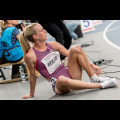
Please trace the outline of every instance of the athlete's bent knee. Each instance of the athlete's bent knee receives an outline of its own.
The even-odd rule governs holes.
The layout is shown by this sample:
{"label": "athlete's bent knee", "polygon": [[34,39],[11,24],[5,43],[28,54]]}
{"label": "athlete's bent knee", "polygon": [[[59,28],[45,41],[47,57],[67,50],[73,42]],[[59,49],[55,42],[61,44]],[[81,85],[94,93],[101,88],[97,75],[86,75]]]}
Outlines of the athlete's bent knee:
{"label": "athlete's bent knee", "polygon": [[59,78],[58,76],[57,82],[62,83],[67,83],[68,81],[69,80],[65,77],[64,76],[60,76]]}
{"label": "athlete's bent knee", "polygon": [[75,46],[73,47],[69,50],[73,53],[78,53],[76,54],[80,53],[79,54],[83,52],[83,49],[79,46]]}

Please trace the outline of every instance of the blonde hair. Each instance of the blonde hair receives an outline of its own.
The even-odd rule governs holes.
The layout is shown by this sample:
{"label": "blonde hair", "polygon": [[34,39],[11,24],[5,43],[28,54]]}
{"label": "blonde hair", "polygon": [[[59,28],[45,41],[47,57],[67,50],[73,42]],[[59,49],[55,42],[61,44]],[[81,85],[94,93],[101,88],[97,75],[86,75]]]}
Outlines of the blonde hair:
{"label": "blonde hair", "polygon": [[[23,32],[20,34],[20,43],[24,53],[24,56],[28,51],[31,48],[29,42],[31,42],[34,43],[33,35],[35,35],[36,34],[36,30],[34,28],[38,23],[33,23],[27,26],[27,27],[25,28],[24,32]],[[28,41],[30,41],[28,42]]]}
{"label": "blonde hair", "polygon": [[1,34],[6,27],[6,24],[8,24],[7,19],[6,21],[2,20],[0,22],[1,31],[2,31],[0,34]]}

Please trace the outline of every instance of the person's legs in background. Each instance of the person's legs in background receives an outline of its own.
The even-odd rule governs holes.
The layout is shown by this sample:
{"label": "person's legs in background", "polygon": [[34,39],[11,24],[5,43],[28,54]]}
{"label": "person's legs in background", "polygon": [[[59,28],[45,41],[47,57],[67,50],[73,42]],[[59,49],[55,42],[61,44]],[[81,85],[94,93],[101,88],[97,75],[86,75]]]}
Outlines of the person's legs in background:
{"label": "person's legs in background", "polygon": [[[12,72],[11,77],[12,79],[19,78],[20,78],[19,66],[22,66],[24,68],[24,72],[27,73],[26,68],[24,64],[15,64],[17,65],[12,65]],[[15,63],[20,61],[24,58],[22,56],[19,60],[15,61],[7,61],[10,63]]]}
{"label": "person's legs in background", "polygon": [[78,35],[74,32],[76,29],[78,25],[78,23],[73,21],[74,22],[67,23],[65,24],[71,35],[74,40],[77,40],[78,39]]}
{"label": "person's legs in background", "polygon": [[20,78],[19,68],[20,64],[16,64],[18,65],[12,65],[12,77],[11,75],[12,79],[19,78]]}
{"label": "person's legs in background", "polygon": [[27,73],[26,68],[24,64],[16,64],[18,65],[13,65],[12,68],[12,77],[11,75],[12,79],[19,78],[20,78],[19,66],[22,66],[24,68],[24,72]]}
{"label": "person's legs in background", "polygon": [[65,48],[68,49],[69,49],[72,43],[72,36],[71,36],[69,31],[64,23],[60,20],[56,20],[55,22],[58,27],[60,28],[63,33],[64,45]]}

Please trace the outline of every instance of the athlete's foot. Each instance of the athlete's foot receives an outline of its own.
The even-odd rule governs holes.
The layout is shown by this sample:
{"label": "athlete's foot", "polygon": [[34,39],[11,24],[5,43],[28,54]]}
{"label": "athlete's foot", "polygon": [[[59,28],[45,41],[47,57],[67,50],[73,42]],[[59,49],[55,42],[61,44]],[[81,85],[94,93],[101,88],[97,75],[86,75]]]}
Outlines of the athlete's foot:
{"label": "athlete's foot", "polygon": [[116,87],[118,83],[117,82],[115,78],[110,78],[112,79],[107,80],[102,83],[101,84],[101,88],[104,88],[102,89],[107,88]]}

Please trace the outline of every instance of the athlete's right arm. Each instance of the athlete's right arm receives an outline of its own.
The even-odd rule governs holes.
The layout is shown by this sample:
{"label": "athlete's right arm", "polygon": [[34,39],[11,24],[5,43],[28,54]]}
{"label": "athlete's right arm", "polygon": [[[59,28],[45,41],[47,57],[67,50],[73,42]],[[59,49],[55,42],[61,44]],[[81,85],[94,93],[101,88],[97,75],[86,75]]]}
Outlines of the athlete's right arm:
{"label": "athlete's right arm", "polygon": [[34,61],[33,57],[34,58],[32,55],[28,54],[26,54],[24,58],[25,62],[26,63],[28,68],[30,72],[29,80],[30,86],[30,94],[23,96],[22,99],[26,99],[29,98],[34,97],[35,90],[36,82],[36,78],[35,69],[34,65],[35,67]]}

